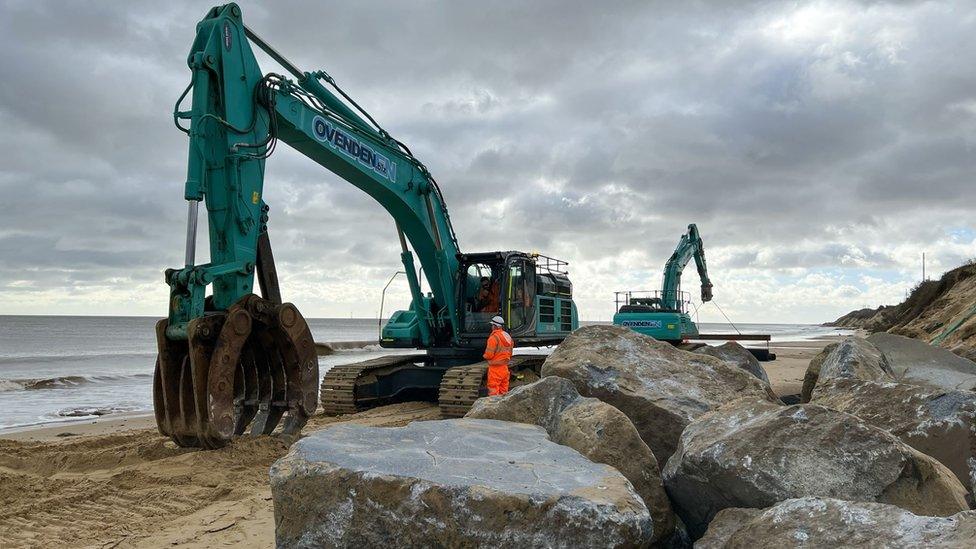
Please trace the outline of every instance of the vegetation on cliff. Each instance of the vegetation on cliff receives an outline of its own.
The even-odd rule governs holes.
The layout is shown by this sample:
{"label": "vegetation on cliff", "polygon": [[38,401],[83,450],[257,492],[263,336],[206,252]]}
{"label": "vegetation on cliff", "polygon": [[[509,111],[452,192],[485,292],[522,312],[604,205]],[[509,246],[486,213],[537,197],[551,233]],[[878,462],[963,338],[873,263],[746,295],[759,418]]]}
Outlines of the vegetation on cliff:
{"label": "vegetation on cliff", "polygon": [[882,306],[875,309],[863,309],[851,312],[825,325],[839,327],[864,329],[873,332],[888,332],[916,338],[941,346],[969,359],[976,359],[976,259],[945,273],[940,279],[923,281],[914,288],[905,301],[897,305]]}

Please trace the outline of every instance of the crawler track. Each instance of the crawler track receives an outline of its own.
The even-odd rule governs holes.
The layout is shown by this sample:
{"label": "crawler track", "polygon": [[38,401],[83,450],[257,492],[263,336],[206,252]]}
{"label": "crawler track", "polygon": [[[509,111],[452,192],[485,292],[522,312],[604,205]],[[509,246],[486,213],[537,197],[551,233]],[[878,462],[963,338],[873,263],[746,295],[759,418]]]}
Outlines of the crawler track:
{"label": "crawler track", "polygon": [[[443,417],[463,417],[468,411],[477,399],[487,395],[486,378],[488,366],[486,362],[480,362],[476,364],[451,368],[445,373],[440,386],[438,403]],[[518,378],[530,371],[538,377],[542,364],[546,357],[537,355],[515,355],[510,364],[510,372],[516,380],[512,385],[519,386]]]}
{"label": "crawler track", "polygon": [[[377,406],[408,400],[424,400],[438,403],[443,417],[462,417],[477,399],[487,394],[485,382],[488,364],[484,361],[449,368],[436,365],[427,354],[388,355],[387,356],[351,364],[337,365],[327,372],[321,381],[320,396],[324,415],[331,416],[358,413]],[[546,357],[537,355],[515,355],[509,368],[513,376],[513,386],[536,379]]]}
{"label": "crawler track", "polygon": [[486,383],[487,363],[483,362],[472,365],[450,368],[445,374],[440,385],[438,403],[443,417],[460,417],[464,416],[476,400],[482,396],[487,395]]}
{"label": "crawler track", "polygon": [[375,382],[376,377],[413,364],[426,358],[425,354],[412,354],[410,355],[391,355],[356,363],[335,366],[326,373],[321,382],[320,395],[323,410],[326,415],[339,415],[356,413],[379,405],[374,395],[367,395],[361,390],[364,384],[370,381]]}

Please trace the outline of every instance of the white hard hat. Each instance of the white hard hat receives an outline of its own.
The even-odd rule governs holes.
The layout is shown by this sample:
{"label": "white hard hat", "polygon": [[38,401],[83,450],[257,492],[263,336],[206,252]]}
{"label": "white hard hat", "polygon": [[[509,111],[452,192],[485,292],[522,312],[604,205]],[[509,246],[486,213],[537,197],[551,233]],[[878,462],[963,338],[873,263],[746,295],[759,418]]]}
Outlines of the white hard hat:
{"label": "white hard hat", "polygon": [[500,327],[505,325],[505,322],[502,316],[496,315],[491,320],[491,324],[493,325],[500,326]]}

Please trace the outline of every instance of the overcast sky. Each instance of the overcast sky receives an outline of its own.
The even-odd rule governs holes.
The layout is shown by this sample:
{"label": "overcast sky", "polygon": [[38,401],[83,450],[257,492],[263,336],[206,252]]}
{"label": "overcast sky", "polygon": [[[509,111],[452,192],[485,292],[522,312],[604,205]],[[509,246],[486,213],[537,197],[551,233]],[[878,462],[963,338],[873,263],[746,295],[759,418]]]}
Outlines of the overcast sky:
{"label": "overcast sky", "polygon": [[[739,322],[822,322],[859,307],[898,302],[919,278],[923,251],[933,277],[976,255],[973,183],[976,164],[976,3],[970,2],[642,2],[321,2],[313,8],[298,2],[242,2],[245,22],[304,70],[325,69],[393,134],[409,145],[441,182],[463,251],[522,248],[569,260],[581,319],[606,321],[613,312],[613,290],[658,288],[664,263],[689,222],[699,224],[718,305]],[[172,106],[190,78],[185,59],[199,21],[212,4],[196,2],[29,2],[3,2],[0,23],[0,314],[166,314],[167,294],[161,271],[182,265],[187,138],[172,126]],[[284,295],[310,317],[376,317],[382,285],[401,266],[393,219],[366,195],[283,145],[268,163],[265,192]],[[397,283],[393,306],[407,305],[406,283]],[[703,306],[701,321],[722,319],[714,305]],[[684,289],[697,293],[696,274],[690,265]],[[282,70],[261,57],[265,72]]]}

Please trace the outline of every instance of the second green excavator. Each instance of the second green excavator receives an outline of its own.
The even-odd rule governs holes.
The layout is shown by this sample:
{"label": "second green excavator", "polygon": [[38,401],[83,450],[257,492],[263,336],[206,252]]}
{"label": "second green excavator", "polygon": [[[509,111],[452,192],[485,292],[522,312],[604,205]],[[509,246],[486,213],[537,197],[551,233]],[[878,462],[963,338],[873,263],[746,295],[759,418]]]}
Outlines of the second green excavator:
{"label": "second green excavator", "polygon": [[703,243],[696,225],[690,224],[686,233],[682,235],[676,248],[667,262],[664,270],[662,291],[631,291],[615,292],[616,309],[612,324],[629,327],[635,331],[662,341],[668,341],[676,344],[699,335],[699,331],[688,310],[688,306],[691,302],[686,293],[681,291],[681,278],[683,270],[692,258],[695,260],[701,283],[701,299],[703,303],[712,300],[712,284],[708,276]]}
{"label": "second green excavator", "polygon": [[[286,432],[298,432],[318,406],[318,363],[309,327],[294,304],[282,303],[268,235],[269,208],[264,201],[265,160],[283,142],[372,197],[393,217],[412,299],[409,309],[395,313],[382,331],[382,347],[423,349],[423,355],[398,355],[332,369],[322,382],[322,403],[328,413],[350,412],[402,398],[439,400],[446,414],[460,415],[479,394],[486,369],[478,364],[489,330],[488,319],[501,313],[518,346],[555,345],[578,326],[577,314],[564,261],[516,251],[461,253],[441,190],[425,165],[378,124],[323,71],[303,72],[244,25],[240,8],[234,3],[213,8],[200,23],[187,61],[193,75],[174,112],[175,124],[189,136],[188,174],[183,197],[189,202],[185,266],[165,272],[170,289],[169,316],[157,325],[158,357],[154,381],[154,406],[159,430],[182,446],[217,447],[244,433],[258,435],[273,432],[280,423]],[[206,203],[209,232],[209,263],[195,263],[198,204]],[[250,45],[258,46],[295,78],[261,72]],[[538,359],[521,358],[513,368],[537,366]],[[179,110],[188,95],[193,102],[189,110]],[[262,296],[253,295],[255,274]],[[421,275],[430,291],[421,292]]]}

